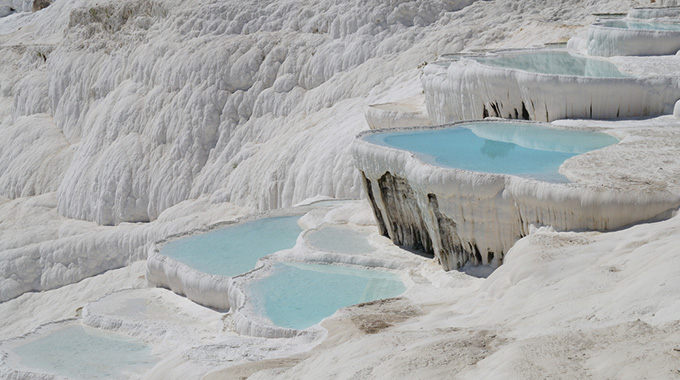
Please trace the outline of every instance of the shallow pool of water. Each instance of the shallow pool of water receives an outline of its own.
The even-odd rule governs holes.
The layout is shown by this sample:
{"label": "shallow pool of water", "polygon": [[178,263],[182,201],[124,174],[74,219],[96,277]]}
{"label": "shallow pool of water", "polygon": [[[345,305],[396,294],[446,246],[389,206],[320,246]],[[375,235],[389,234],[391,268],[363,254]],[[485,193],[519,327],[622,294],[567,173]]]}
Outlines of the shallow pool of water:
{"label": "shallow pool of water", "polygon": [[495,122],[475,122],[439,129],[427,129],[371,134],[364,136],[365,140],[372,143],[410,151],[426,162],[435,165],[480,172],[509,174],[538,179],[551,182],[568,182],[567,178],[558,173],[559,167],[566,159],[576,155],[615,144],[618,140],[611,136],[603,133],[557,129],[529,123]]}
{"label": "shallow pool of water", "polygon": [[405,286],[398,276],[392,273],[368,269],[330,265],[299,263],[275,263],[271,275],[248,284],[245,288],[257,313],[268,318],[277,326],[298,329],[303,329],[318,323],[323,319],[333,314],[340,308],[359,303],[397,296],[405,291]]}
{"label": "shallow pool of water", "polygon": [[200,271],[205,273],[224,276],[233,276],[247,272],[254,268],[258,259],[269,254],[282,250],[292,248],[295,244],[298,236],[302,230],[297,223],[301,216],[289,216],[264,218],[241,224],[216,229],[205,233],[184,237],[170,242],[161,247],[160,253]]}
{"label": "shallow pool of water", "polygon": [[499,67],[517,69],[537,73],[589,77],[628,77],[628,75],[621,73],[616,66],[609,62],[602,60],[589,58],[572,54],[565,51],[535,51],[533,52],[511,53],[501,54],[497,56],[485,57],[474,57],[473,59],[483,64]]}
{"label": "shallow pool of water", "polygon": [[368,241],[369,231],[357,230],[349,227],[331,226],[325,226],[319,229],[311,231],[305,235],[305,240],[313,247],[325,251],[353,254],[371,253],[376,250]]}
{"label": "shallow pool of water", "polygon": [[603,26],[608,27],[625,29],[636,30],[664,31],[680,31],[680,24],[651,23],[641,22],[636,22],[617,20],[613,20],[602,23]]}
{"label": "shallow pool of water", "polygon": [[151,348],[137,341],[111,333],[81,326],[71,326],[56,330],[44,336],[15,347],[13,351],[18,356],[20,365],[29,368],[33,372],[47,373],[77,379],[119,379],[128,378],[131,374],[142,373],[155,365],[160,360],[151,354]]}

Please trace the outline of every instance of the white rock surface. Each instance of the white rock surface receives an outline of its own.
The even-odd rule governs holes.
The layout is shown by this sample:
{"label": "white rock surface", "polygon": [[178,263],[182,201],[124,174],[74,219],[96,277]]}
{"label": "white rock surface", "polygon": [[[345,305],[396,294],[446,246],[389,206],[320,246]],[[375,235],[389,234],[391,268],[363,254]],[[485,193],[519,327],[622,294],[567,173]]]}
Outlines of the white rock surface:
{"label": "white rock surface", "polygon": [[[646,378],[673,379],[677,372],[677,347],[680,335],[677,316],[680,308],[676,295],[680,288],[680,257],[677,252],[680,218],[676,217],[668,221],[642,225],[610,233],[554,232],[543,228],[523,239],[511,249],[503,265],[485,280],[465,281],[458,272],[449,272],[452,280],[459,288],[432,289],[409,296],[426,314],[406,316],[392,327],[368,334],[359,328],[405,309],[403,304],[379,309],[377,305],[346,311],[330,325],[329,344],[313,350],[307,358],[297,363],[281,363],[273,368],[255,363],[247,367],[251,379],[312,379],[323,377],[334,379],[366,378],[438,378],[536,380],[551,377],[561,379],[575,377],[587,379],[620,378],[625,379]],[[205,379],[217,379],[230,373],[225,370]]]}
{"label": "white rock surface", "polygon": [[633,19],[652,20],[658,20],[664,22],[673,22],[680,14],[680,7],[669,6],[663,7],[656,7],[651,6],[647,7],[636,7],[629,10],[626,17]]}
{"label": "white rock surface", "polygon": [[605,78],[544,74],[508,68],[485,65],[470,59],[463,59],[452,62],[447,68],[440,65],[428,65],[422,78],[428,112],[435,125],[464,120],[477,120],[490,116],[518,119],[525,115],[532,120],[548,122],[565,118],[583,118],[608,119],[666,114],[671,113],[673,105],[680,97],[680,83],[677,78],[666,74],[655,76],[647,74],[639,78]]}
{"label": "white rock surface", "polygon": [[[606,57],[617,56],[638,56],[661,55],[672,55],[677,53],[680,48],[680,30],[676,31],[666,30],[653,30],[631,29],[612,27],[599,24],[594,24],[589,27],[588,34],[588,45],[587,50],[589,55]],[[631,22],[640,22],[635,20],[631,20]]]}

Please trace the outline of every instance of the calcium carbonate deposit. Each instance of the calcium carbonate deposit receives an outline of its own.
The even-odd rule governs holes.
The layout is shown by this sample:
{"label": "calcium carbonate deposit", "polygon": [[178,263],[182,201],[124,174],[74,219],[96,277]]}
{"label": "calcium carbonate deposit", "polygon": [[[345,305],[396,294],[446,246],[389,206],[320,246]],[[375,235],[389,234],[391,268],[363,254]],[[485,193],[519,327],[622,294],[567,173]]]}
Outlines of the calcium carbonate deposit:
{"label": "calcium carbonate deposit", "polygon": [[[205,0],[0,0],[0,379],[108,378],[113,379],[413,379],[677,378],[680,343],[680,222],[675,201],[680,195],[680,120],[671,114],[680,96],[680,59],[672,48],[655,56],[618,56],[594,58],[616,68],[623,77],[591,78],[496,67],[480,61],[507,52],[566,48],[572,56],[588,56],[590,26],[610,15],[631,13],[628,19],[650,24],[678,22],[674,12],[661,7],[680,6],[676,0],[367,0]],[[442,255],[393,244],[370,201],[380,190],[374,180],[369,194],[353,155],[355,136],[372,128],[417,127],[486,116],[550,121],[559,129],[606,132],[620,143],[569,158],[556,169],[569,183],[549,184],[508,174],[502,181],[490,174],[467,173],[466,204],[455,203],[449,173],[404,153],[366,154],[376,175],[406,178],[415,195],[397,193],[410,211],[391,221],[403,231],[434,193],[442,215],[461,215],[456,228],[496,254],[480,249],[480,260],[441,266]],[[249,271],[225,278],[162,259],[157,248],[167,239],[288,212],[298,216],[299,235],[280,250],[258,257]],[[302,324],[298,311],[308,307],[304,283],[273,277],[283,268],[305,268],[304,277],[320,281],[312,300],[323,306],[340,291],[351,291],[347,302],[332,305]],[[282,294],[284,315],[295,323],[281,322],[272,294]],[[506,234],[507,221],[522,217],[520,234]],[[417,223],[449,222],[435,210]],[[599,226],[588,233],[581,224],[557,223],[585,219]],[[619,35],[598,40],[612,47],[627,39]],[[343,275],[358,275],[345,290]],[[495,226],[484,234],[476,221]],[[254,234],[265,243],[276,234]],[[42,359],[45,352],[65,355]],[[589,217],[572,215],[585,208]]]}

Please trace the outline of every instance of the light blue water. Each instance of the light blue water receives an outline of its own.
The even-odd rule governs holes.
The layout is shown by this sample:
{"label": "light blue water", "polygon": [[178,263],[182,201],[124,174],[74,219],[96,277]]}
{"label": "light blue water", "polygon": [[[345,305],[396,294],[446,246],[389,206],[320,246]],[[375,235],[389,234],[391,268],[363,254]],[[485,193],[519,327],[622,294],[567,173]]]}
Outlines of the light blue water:
{"label": "light blue water", "polygon": [[613,20],[611,21],[605,21],[602,26],[609,27],[636,30],[666,31],[680,31],[680,24],[649,23],[643,22],[633,22],[617,20]]}
{"label": "light blue water", "polygon": [[309,232],[305,237],[306,241],[315,248],[325,251],[353,254],[371,253],[376,249],[368,242],[367,238],[370,234],[369,232],[361,231],[346,227],[330,226],[325,226],[319,229]]}
{"label": "light blue water", "polygon": [[160,360],[152,355],[150,347],[130,339],[123,338],[118,335],[80,326],[72,326],[55,331],[41,338],[15,348],[14,352],[20,357],[21,364],[32,369],[36,372],[47,373],[68,377],[74,379],[117,379],[126,378],[131,373],[140,373],[152,367]]}
{"label": "light blue water", "polygon": [[200,271],[209,274],[225,276],[233,276],[247,272],[254,268],[258,259],[272,253],[293,247],[301,230],[297,223],[301,216],[289,216],[265,218],[237,225],[225,227],[201,234],[189,236],[172,241],[161,247],[160,253]]}
{"label": "light blue water", "polygon": [[595,59],[574,55],[564,51],[536,51],[532,52],[509,54],[504,54],[493,57],[474,57],[473,59],[483,64],[500,67],[516,69],[537,73],[589,77],[628,77],[628,75],[621,73],[615,65],[603,60]]}
{"label": "light blue water", "polygon": [[375,270],[328,265],[299,263],[274,263],[274,274],[246,285],[246,290],[250,295],[256,311],[269,319],[277,326],[298,329],[303,329],[318,323],[323,319],[333,314],[340,308],[359,303],[397,296],[405,291],[405,287],[397,275]]}
{"label": "light blue water", "polygon": [[365,140],[372,143],[411,151],[424,161],[435,165],[480,172],[509,174],[538,179],[551,182],[568,182],[567,178],[558,173],[559,166],[567,159],[576,155],[617,143],[618,139],[602,133],[556,129],[527,123],[498,122],[468,123],[448,128],[371,134],[364,136]]}

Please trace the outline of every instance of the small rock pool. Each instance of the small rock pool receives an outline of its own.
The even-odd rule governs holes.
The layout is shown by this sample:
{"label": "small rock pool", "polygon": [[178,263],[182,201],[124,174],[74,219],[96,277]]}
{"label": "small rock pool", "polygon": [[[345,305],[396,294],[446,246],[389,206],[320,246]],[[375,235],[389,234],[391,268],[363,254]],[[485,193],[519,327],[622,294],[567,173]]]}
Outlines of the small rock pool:
{"label": "small rock pool", "polygon": [[630,76],[623,73],[612,63],[599,59],[590,58],[573,54],[566,51],[552,50],[545,51],[535,51],[512,53],[502,53],[495,56],[490,56],[470,57],[480,63],[491,66],[514,69],[543,74],[562,75],[601,78],[624,78]]}
{"label": "small rock pool", "polygon": [[292,248],[302,230],[298,223],[300,215],[289,216],[271,217],[254,220],[240,224],[227,226],[204,233],[183,237],[169,242],[161,247],[160,253],[204,273],[222,276],[235,276],[252,270],[260,258],[278,251]]}
{"label": "small rock pool", "polygon": [[418,129],[368,134],[363,137],[365,141],[376,144],[411,151],[428,164],[480,172],[508,174],[537,179],[549,182],[568,182],[568,179],[559,173],[559,167],[568,158],[617,143],[617,139],[607,134],[596,132],[558,129],[539,124],[518,122],[492,122],[487,121],[456,124],[445,128]]}
{"label": "small rock pool", "polygon": [[256,313],[268,319],[277,326],[296,329],[304,329],[318,323],[323,319],[333,314],[340,308],[359,303],[398,296],[407,289],[397,274],[379,270],[323,264],[278,262],[273,264],[272,272],[267,276],[246,284],[245,289]]}
{"label": "small rock pool", "polygon": [[160,359],[152,355],[151,347],[139,341],[120,335],[74,324],[64,326],[43,328],[39,332],[35,333],[12,344],[10,348],[2,347],[10,353],[7,360],[13,368],[29,368],[25,372],[45,373],[78,380],[103,379],[123,379],[143,373],[155,365]]}

